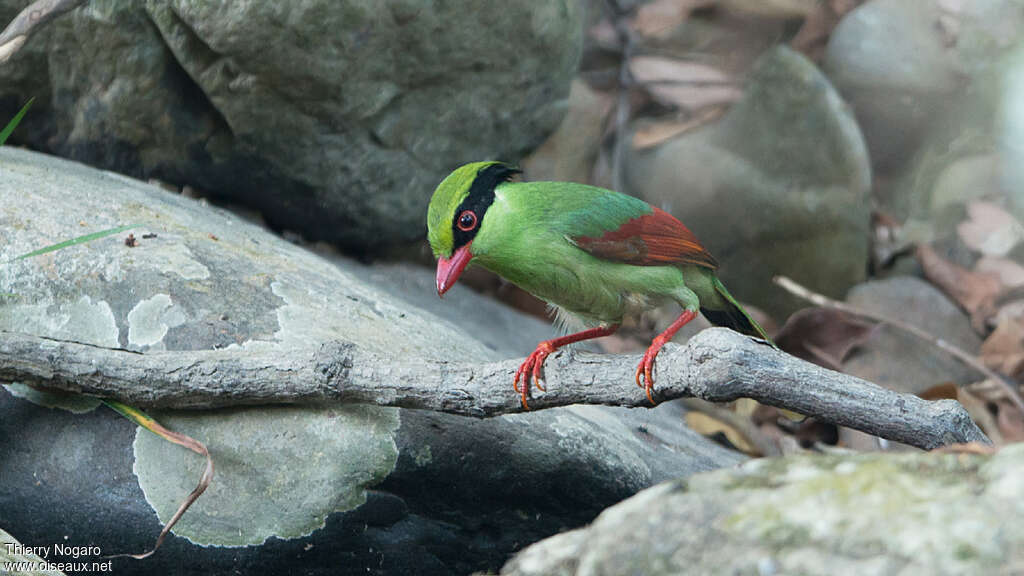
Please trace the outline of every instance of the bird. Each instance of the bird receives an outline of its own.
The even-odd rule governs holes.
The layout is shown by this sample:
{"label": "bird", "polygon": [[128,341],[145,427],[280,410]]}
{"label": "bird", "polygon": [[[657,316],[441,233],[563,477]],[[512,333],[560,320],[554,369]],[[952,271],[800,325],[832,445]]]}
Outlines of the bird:
{"label": "bird", "polygon": [[442,298],[469,265],[480,265],[548,303],[560,322],[583,330],[540,342],[514,373],[513,386],[525,410],[529,410],[530,380],[539,391],[546,391],[542,370],[546,357],[563,346],[616,333],[625,316],[639,313],[672,300],[683,308],[677,319],[651,342],[635,371],[635,380],[654,406],[654,362],[663,345],[700,312],[711,322],[772,343],[762,327],[744,310],[716,275],[718,264],[693,233],[671,214],[635,197],[599,187],[573,182],[517,181],[518,167],[497,160],[465,164],[446,176],[433,193],[427,212],[428,242],[437,261],[436,288]]}

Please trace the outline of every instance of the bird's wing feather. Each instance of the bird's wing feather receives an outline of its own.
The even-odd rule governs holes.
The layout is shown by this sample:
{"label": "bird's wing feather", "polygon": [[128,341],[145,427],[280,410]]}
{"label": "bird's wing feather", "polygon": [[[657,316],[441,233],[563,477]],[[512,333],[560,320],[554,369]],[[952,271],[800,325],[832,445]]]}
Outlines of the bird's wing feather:
{"label": "bird's wing feather", "polygon": [[680,264],[691,264],[711,269],[717,269],[717,262],[699,242],[694,234],[672,215],[648,204],[650,211],[630,218],[613,230],[609,230],[598,236],[570,236],[569,240],[581,249],[601,259],[624,262],[632,265],[649,266]]}

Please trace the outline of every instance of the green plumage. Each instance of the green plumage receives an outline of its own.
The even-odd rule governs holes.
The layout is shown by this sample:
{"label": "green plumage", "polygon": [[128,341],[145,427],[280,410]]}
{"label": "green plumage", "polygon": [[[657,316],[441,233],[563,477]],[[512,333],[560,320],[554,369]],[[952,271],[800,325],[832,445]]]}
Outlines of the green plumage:
{"label": "green plumage", "polygon": [[[575,183],[553,182],[506,182],[493,187],[493,202],[487,207],[471,245],[472,262],[486,268],[589,325],[611,325],[620,323],[624,316],[650,308],[668,300],[676,301],[685,309],[703,312],[710,321],[767,339],[764,332],[735,301],[715,275],[713,268],[682,262],[663,265],[636,265],[597,256],[580,247],[574,239],[582,237],[595,238],[619,229],[629,221],[653,213],[654,209],[642,200],[610,190]],[[452,228],[456,210],[467,198],[474,174],[495,163],[477,163],[461,167],[440,185],[431,203],[428,217],[429,239],[436,255],[447,258],[453,253]]]}

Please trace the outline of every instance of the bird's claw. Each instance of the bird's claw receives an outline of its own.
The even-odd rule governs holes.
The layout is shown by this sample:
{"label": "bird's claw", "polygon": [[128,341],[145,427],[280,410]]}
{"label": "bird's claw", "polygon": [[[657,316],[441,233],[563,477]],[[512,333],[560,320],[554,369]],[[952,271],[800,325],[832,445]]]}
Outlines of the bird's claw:
{"label": "bird's claw", "polygon": [[[556,348],[546,341],[540,343],[537,347],[516,370],[513,383],[513,387],[516,393],[520,395],[524,410],[529,410],[528,401],[530,394],[530,378],[535,387],[542,392],[546,392],[546,387],[543,382],[542,369],[544,361]],[[523,386],[519,385],[522,378]]]}
{"label": "bird's claw", "polygon": [[653,350],[648,349],[645,353],[635,372],[635,380],[637,385],[644,389],[649,402],[653,405],[657,404],[653,398],[653,389],[654,385],[653,370],[658,350]]}

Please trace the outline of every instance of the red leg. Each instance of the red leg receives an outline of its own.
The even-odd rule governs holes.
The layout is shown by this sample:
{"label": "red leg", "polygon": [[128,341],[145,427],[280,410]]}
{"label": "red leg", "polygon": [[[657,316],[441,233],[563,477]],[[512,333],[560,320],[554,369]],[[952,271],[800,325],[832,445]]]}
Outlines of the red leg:
{"label": "red leg", "polygon": [[646,394],[652,405],[656,404],[653,398],[652,393],[654,383],[653,378],[653,370],[655,359],[663,345],[671,340],[679,330],[696,316],[696,311],[690,310],[684,310],[678,318],[663,332],[653,339],[635,373],[635,378],[637,385],[645,389]]}
{"label": "red leg", "polygon": [[[530,379],[532,375],[534,385],[541,391],[547,390],[541,383],[541,372],[543,364],[547,356],[563,346],[585,340],[611,335],[620,327],[617,323],[613,325],[597,327],[550,340],[540,342],[535,349],[526,359],[516,371],[513,384],[515,391],[521,395],[522,404],[525,410],[530,410],[527,403],[530,387]],[[523,385],[521,389],[519,383],[522,376]]]}

